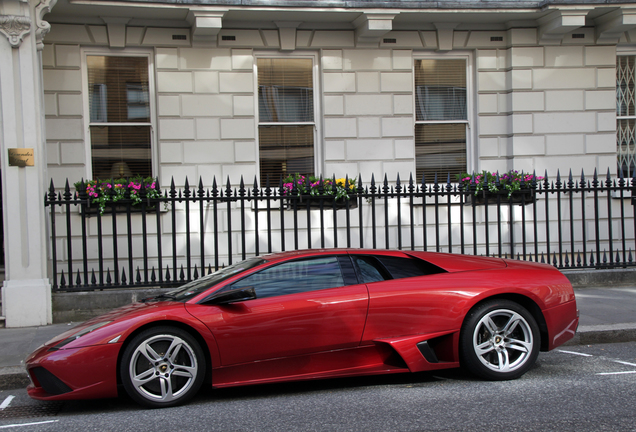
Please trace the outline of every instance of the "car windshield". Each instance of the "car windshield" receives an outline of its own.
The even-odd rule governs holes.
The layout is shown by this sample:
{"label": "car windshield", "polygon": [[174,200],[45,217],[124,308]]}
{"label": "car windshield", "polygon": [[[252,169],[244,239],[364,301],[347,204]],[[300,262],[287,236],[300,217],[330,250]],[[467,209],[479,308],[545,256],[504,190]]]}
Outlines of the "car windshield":
{"label": "car windshield", "polygon": [[257,257],[253,257],[221,269],[213,273],[190,282],[182,286],[175,290],[159,296],[169,298],[170,300],[185,301],[194,296],[229,278],[266,262],[266,260]]}

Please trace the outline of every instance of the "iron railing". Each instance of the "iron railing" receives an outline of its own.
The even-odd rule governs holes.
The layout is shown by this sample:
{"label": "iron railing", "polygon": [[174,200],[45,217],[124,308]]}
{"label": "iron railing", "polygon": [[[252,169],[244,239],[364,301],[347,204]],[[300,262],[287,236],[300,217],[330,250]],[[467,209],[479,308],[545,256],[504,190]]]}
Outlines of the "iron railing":
{"label": "iron railing", "polygon": [[277,186],[259,185],[256,179],[250,188],[242,181],[235,187],[228,179],[225,187],[219,187],[215,179],[211,187],[190,186],[187,179],[183,188],[176,188],[173,181],[160,198],[148,199],[144,188],[139,191],[143,203],[135,208],[131,199],[124,199],[108,207],[102,215],[81,187],[74,193],[67,182],[63,191],[57,191],[52,181],[44,203],[50,207],[50,238],[51,278],[54,291],[69,291],[156,286],[163,287],[179,285],[249,256],[280,251],[313,248],[359,247],[422,250],[493,256],[549,263],[559,268],[611,268],[635,266],[636,233],[636,178],[625,178],[621,175],[600,177],[595,172],[592,178],[567,176],[564,180],[561,175],[522,185],[522,193],[508,197],[507,192],[491,195],[464,189],[447,176],[446,181],[402,181],[398,178],[395,183],[358,180],[347,201],[298,194],[296,190],[286,196],[281,181]]}

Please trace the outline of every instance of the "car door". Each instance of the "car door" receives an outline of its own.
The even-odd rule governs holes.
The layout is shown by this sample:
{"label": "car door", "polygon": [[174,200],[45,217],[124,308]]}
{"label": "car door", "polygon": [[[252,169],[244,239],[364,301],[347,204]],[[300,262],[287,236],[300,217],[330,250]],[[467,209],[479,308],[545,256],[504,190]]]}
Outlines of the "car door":
{"label": "car door", "polygon": [[205,323],[214,335],[218,345],[222,366],[355,347],[360,344],[368,310],[368,293],[365,284],[357,284],[349,256],[322,256],[305,259],[297,259],[274,265],[223,288],[224,291],[243,288],[253,287],[257,298],[226,305],[219,305],[196,308],[197,317]]}

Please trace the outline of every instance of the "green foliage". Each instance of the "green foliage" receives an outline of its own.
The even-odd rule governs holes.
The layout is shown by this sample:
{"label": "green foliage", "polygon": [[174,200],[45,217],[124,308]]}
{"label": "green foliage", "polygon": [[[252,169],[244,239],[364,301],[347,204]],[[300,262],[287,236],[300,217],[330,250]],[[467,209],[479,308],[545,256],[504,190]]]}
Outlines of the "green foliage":
{"label": "green foliage", "polygon": [[[457,175],[457,179],[460,184],[466,191],[474,189],[476,195],[485,190],[493,193],[497,193],[501,191],[508,191],[508,199],[512,196],[514,192],[521,190],[522,186],[525,189],[535,188],[537,182],[545,178],[512,170],[502,174],[485,171],[471,174],[465,172]],[[496,181],[498,176],[499,182]]]}
{"label": "green foliage", "polygon": [[[160,197],[161,193],[157,181],[151,177],[146,177],[136,176],[128,179],[94,180],[89,180],[84,182],[85,191],[92,203],[98,206],[100,214],[103,214],[107,203],[114,203],[127,198],[132,200],[132,206],[139,205],[142,203],[141,191],[142,183],[145,188],[145,197],[151,199]],[[78,193],[82,187],[82,182],[76,182],[74,185]]]}

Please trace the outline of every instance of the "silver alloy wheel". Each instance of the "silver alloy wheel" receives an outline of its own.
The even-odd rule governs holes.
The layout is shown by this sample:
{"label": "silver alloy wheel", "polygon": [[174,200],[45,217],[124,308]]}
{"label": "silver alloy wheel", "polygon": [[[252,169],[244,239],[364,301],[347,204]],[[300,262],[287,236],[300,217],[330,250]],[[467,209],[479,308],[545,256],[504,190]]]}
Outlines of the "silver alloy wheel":
{"label": "silver alloy wheel", "polygon": [[188,392],[195,382],[199,367],[194,350],[186,341],[176,335],[168,334],[160,334],[148,338],[138,345],[132,355],[128,367],[131,382],[138,394],[151,401],[167,403],[178,399]]}
{"label": "silver alloy wheel", "polygon": [[492,371],[505,373],[515,371],[523,366],[529,358],[533,350],[533,335],[530,325],[523,316],[513,310],[505,309],[496,309],[483,316],[477,324],[473,333],[473,348],[476,355],[482,364]]}

